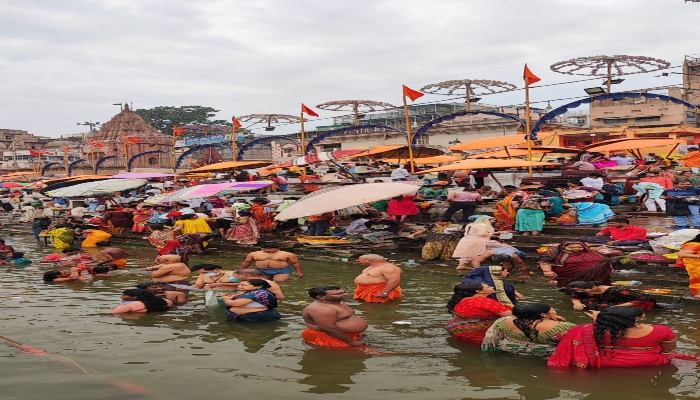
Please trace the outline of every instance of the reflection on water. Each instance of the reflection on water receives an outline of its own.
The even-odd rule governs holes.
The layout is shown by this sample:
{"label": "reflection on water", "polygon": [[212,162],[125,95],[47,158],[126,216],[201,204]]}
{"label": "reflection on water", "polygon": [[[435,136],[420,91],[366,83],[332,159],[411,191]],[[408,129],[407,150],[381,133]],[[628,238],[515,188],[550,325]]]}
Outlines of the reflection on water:
{"label": "reflection on water", "polygon": [[[282,320],[260,324],[237,324],[226,322],[223,309],[204,308],[202,293],[190,294],[191,303],[163,313],[122,317],[105,314],[120,302],[121,291],[149,278],[140,268],[150,265],[155,253],[149,248],[129,248],[136,256],[130,269],[116,272],[113,277],[86,283],[42,284],[40,275],[51,266],[37,263],[24,268],[4,267],[0,271],[2,336],[20,343],[47,351],[50,355],[27,354],[16,348],[0,343],[2,399],[127,399],[192,398],[203,396],[274,396],[293,399],[324,397],[334,399],[601,399],[605,398],[648,399],[695,398],[699,367],[691,362],[659,367],[627,370],[579,371],[549,371],[542,360],[502,354],[482,354],[476,346],[449,339],[441,325],[448,319],[444,305],[458,279],[410,271],[404,275],[405,300],[387,305],[350,303],[370,325],[367,333],[376,355],[359,351],[319,349],[304,344],[298,336],[304,327],[300,310],[311,301],[305,291],[310,287],[334,283],[351,290],[353,279],[363,266],[354,263],[305,261],[306,278],[282,284],[286,297],[279,309],[283,316]],[[679,333],[679,347],[686,351],[697,352],[700,335],[694,327],[700,308],[674,304],[663,310],[649,312],[649,322],[669,325]],[[572,310],[570,303],[555,290],[520,285],[528,300],[552,304],[573,322],[585,322],[588,318]],[[30,236],[10,237],[7,241],[35,260],[52,251],[33,244]],[[243,260],[243,253],[196,257],[192,263],[216,262],[231,270]],[[411,324],[393,324],[401,320]]]}

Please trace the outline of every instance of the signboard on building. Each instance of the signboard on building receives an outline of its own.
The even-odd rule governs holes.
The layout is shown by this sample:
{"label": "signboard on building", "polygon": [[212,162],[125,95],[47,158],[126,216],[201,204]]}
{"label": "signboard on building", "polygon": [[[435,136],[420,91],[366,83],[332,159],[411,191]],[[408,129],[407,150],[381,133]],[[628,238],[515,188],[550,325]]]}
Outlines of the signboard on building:
{"label": "signboard on building", "polygon": [[230,142],[231,140],[231,134],[218,134],[214,135],[201,136],[199,137],[186,138],[176,141],[175,147],[190,147],[202,145]]}

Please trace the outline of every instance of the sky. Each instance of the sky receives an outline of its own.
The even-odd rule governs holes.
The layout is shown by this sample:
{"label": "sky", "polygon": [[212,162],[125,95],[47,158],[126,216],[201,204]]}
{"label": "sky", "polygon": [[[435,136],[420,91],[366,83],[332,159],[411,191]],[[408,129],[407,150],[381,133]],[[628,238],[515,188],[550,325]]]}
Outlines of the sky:
{"label": "sky", "polygon": [[[130,102],[136,108],[167,106],[202,105],[221,110],[217,118],[228,120],[234,115],[273,113],[299,115],[301,102],[314,109],[317,104],[333,100],[373,100],[402,105],[401,84],[417,89],[428,84],[457,79],[501,80],[523,87],[522,71],[525,63],[543,80],[538,84],[555,84],[586,78],[550,72],[550,64],[578,57],[618,54],[659,58],[672,63],[668,72],[678,72],[685,56],[700,53],[700,3],[671,0],[248,0],[0,0],[0,110],[0,129],[20,129],[36,135],[53,137],[86,131],[86,127],[75,125],[86,121],[106,122],[120,111],[113,103]],[[560,105],[573,100],[557,100],[584,96],[583,88],[601,85],[602,79],[531,89],[534,106]],[[616,91],[681,84],[680,74],[658,77],[659,72],[626,76]],[[483,97],[482,103],[503,106],[523,104],[523,90]],[[307,125],[331,125],[331,118],[347,113],[318,110],[320,117]],[[452,97],[429,94],[415,103],[447,101]],[[298,131],[299,124],[277,128],[275,135]],[[253,132],[262,133],[262,126],[252,126]]]}

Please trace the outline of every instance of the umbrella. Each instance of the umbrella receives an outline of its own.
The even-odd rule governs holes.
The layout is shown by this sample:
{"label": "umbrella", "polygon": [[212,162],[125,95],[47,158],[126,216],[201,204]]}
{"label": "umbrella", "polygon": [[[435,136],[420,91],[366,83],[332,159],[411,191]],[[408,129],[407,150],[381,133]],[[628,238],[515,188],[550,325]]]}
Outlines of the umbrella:
{"label": "umbrella", "polygon": [[145,202],[154,204],[161,203],[166,203],[182,201],[212,196],[224,192],[237,192],[253,190],[257,190],[272,185],[271,181],[252,181],[250,182],[228,182],[212,184],[207,184],[190,187],[171,192],[149,197]]}
{"label": "umbrella", "polygon": [[122,173],[111,176],[112,179],[150,179],[157,178],[170,177],[175,176],[174,174],[154,173],[134,173],[128,172],[126,173]]}
{"label": "umbrella", "polygon": [[350,149],[348,150],[340,150],[329,152],[323,152],[310,154],[282,163],[274,165],[276,167],[280,167],[301,166],[335,160],[341,158],[346,158],[354,156],[354,155],[366,152],[366,149]]}
{"label": "umbrella", "polygon": [[111,194],[126,190],[134,189],[146,185],[148,180],[142,179],[108,179],[98,181],[86,182],[75,185],[54,190],[47,191],[47,193],[53,197],[79,197]]}
{"label": "umbrella", "polygon": [[[351,158],[366,157],[388,159],[398,158],[403,159],[408,159],[410,155],[408,146],[376,146],[363,153],[360,153],[347,157],[342,158]],[[443,155],[444,151],[437,149],[421,146],[413,147],[413,155],[414,159],[417,158],[429,157]]]}
{"label": "umbrella", "polygon": [[676,139],[664,138],[642,138],[614,139],[586,146],[584,149],[590,152],[599,152],[618,151],[633,150],[657,147],[674,146],[685,143],[685,141]]}
{"label": "umbrella", "polygon": [[[490,157],[501,158],[527,156],[528,152],[527,148],[521,147],[516,147],[514,148],[507,148],[507,149],[490,152],[475,154],[467,157],[467,159],[482,158],[492,158]],[[548,146],[532,146],[532,154],[564,153],[577,153],[581,150],[571,148]]]}
{"label": "umbrella", "polygon": [[446,171],[467,170],[497,169],[548,166],[552,166],[552,163],[544,162],[529,161],[520,159],[469,159],[447,165],[422,171],[420,173],[425,173]]}
{"label": "umbrella", "polygon": [[12,182],[0,182],[0,188],[22,188],[28,185],[29,184],[24,184]]}
{"label": "umbrella", "polygon": [[413,194],[420,188],[420,185],[412,182],[390,182],[388,183],[378,183],[347,185],[318,195],[310,196],[298,201],[294,204],[280,212],[274,219],[282,221],[297,218],[320,214],[337,210],[351,207],[402,195]]}
{"label": "umbrella", "polygon": [[[510,135],[508,136],[502,136],[480,139],[463,143],[460,143],[450,147],[450,150],[455,151],[475,150],[492,149],[490,148],[505,147],[526,144],[527,140],[524,135]],[[538,140],[554,137],[554,133],[543,133],[539,135]]]}
{"label": "umbrella", "polygon": [[[439,164],[453,162],[461,160],[461,158],[456,156],[442,155],[438,155],[438,156],[414,158],[414,163],[420,165],[435,164]],[[409,158],[391,158],[382,160],[382,161],[395,164],[398,164],[402,162],[407,162]]]}
{"label": "umbrella", "polygon": [[97,181],[101,181],[109,179],[109,175],[86,175],[84,176],[72,177],[68,177],[49,180],[44,181],[44,185],[46,185],[42,190],[41,188],[40,193],[45,194],[56,190],[61,188],[73,186],[84,183]]}
{"label": "umbrella", "polygon": [[217,163],[197,168],[191,170],[186,172],[187,173],[207,172],[214,171],[229,170],[245,168],[257,168],[267,166],[273,163],[270,161],[230,161],[226,162]]}

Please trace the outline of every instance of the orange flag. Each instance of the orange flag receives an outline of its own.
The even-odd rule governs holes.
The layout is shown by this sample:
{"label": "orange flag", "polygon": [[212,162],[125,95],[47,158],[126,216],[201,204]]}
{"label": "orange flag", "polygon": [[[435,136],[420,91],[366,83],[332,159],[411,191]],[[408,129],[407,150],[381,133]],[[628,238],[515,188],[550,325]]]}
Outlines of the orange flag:
{"label": "orange flag", "polygon": [[412,89],[404,85],[403,86],[403,95],[408,97],[413,101],[425,95],[424,94],[424,93]]}
{"label": "orange flag", "polygon": [[530,85],[540,81],[541,79],[531,72],[526,63],[525,65],[523,74],[523,78],[525,81],[526,85]]}
{"label": "orange flag", "polygon": [[234,116],[232,118],[232,122],[234,126],[238,127],[242,127],[242,123]]}
{"label": "orange flag", "polygon": [[178,136],[184,133],[185,129],[184,127],[180,127],[173,125],[172,130],[174,134]]}
{"label": "orange flag", "polygon": [[319,114],[318,114],[314,111],[302,103],[302,107],[301,109],[302,113],[305,113],[309,115],[310,116],[319,117]]}

